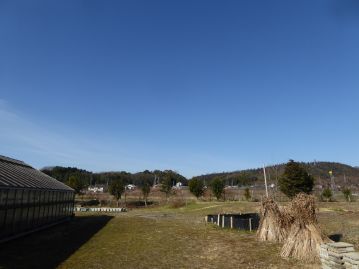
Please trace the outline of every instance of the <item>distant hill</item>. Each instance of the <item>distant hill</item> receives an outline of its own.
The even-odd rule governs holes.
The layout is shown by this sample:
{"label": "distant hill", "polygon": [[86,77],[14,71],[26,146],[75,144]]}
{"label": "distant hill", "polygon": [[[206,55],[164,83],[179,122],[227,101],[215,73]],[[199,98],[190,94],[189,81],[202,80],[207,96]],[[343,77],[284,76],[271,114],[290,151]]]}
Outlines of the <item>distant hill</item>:
{"label": "distant hill", "polygon": [[[65,183],[72,174],[78,177],[87,185],[102,184],[106,184],[120,177],[126,180],[126,182],[140,186],[146,180],[152,181],[157,177],[159,181],[168,173],[172,174],[175,182],[181,182],[187,186],[187,179],[181,175],[171,170],[159,171],[160,170],[150,171],[146,170],[142,172],[132,174],[124,171],[120,172],[108,172],[94,173],[73,167],[65,167],[56,166],[52,167],[47,167],[42,169],[43,172]],[[318,162],[304,163],[301,164],[305,166],[309,173],[314,176],[316,185],[321,185],[325,186],[330,184],[329,171],[333,171],[334,179],[336,184],[342,186],[346,185],[359,187],[359,168],[340,163],[330,162]],[[252,186],[252,185],[263,186],[264,178],[262,168],[257,168],[238,171],[206,174],[194,177],[201,179],[208,185],[214,178],[218,177],[226,181],[226,185]],[[267,177],[268,184],[276,183],[278,178],[284,171],[285,164],[278,164],[266,167]]]}
{"label": "distant hill", "polygon": [[[321,185],[325,186],[330,184],[329,170],[333,172],[335,184],[342,186],[347,185],[359,186],[359,167],[354,167],[344,164],[333,162],[314,162],[306,163],[302,162],[301,164],[307,169],[310,174],[314,176],[316,185]],[[264,181],[263,168],[257,168],[255,169],[250,169],[230,172],[214,173],[193,177],[204,180],[207,185],[215,178],[218,177],[225,180],[227,185],[262,185]],[[284,171],[285,164],[278,164],[266,167],[267,178],[268,184],[276,183],[277,179]]]}
{"label": "distant hill", "polygon": [[112,180],[116,180],[120,178],[124,180],[128,184],[132,184],[140,186],[146,181],[150,182],[154,182],[156,178],[159,184],[166,175],[171,175],[174,184],[180,182],[185,185],[187,185],[187,180],[185,177],[174,171],[168,170],[161,171],[159,170],[150,171],[146,170],[142,172],[134,173],[130,173],[123,171],[115,171],[103,172],[95,173],[74,167],[68,167],[54,166],[52,167],[44,167],[41,171],[50,176],[55,178],[60,181],[66,183],[70,176],[76,176],[83,182],[85,186],[92,185],[108,185]]}

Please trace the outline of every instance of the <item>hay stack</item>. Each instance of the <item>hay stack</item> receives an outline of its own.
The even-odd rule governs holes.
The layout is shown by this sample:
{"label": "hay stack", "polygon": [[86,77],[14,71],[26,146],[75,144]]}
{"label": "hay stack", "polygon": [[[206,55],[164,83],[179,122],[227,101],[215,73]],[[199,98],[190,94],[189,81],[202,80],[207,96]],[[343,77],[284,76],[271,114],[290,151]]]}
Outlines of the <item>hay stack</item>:
{"label": "hay stack", "polygon": [[262,202],[260,213],[261,215],[259,227],[257,232],[257,236],[260,241],[269,241],[280,242],[284,241],[287,236],[289,228],[292,222],[292,218],[288,210],[284,209],[280,209],[273,199],[266,197]]}
{"label": "hay stack", "polygon": [[290,208],[294,221],[289,231],[288,236],[284,242],[281,253],[281,256],[285,258],[292,257],[302,260],[309,261],[314,261],[319,259],[319,250],[321,244],[330,240],[323,235],[318,226],[315,208],[315,200],[314,196],[300,193],[292,200]]}

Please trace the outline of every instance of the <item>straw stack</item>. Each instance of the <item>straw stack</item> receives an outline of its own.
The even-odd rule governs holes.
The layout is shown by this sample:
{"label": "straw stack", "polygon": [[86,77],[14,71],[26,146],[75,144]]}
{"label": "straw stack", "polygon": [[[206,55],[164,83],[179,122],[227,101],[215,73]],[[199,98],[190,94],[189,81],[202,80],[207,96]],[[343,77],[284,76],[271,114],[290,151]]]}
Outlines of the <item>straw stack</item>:
{"label": "straw stack", "polygon": [[346,263],[351,264],[356,262],[351,262],[354,261],[355,257],[351,258],[346,258],[347,262],[345,262],[344,256],[350,254],[354,253],[354,248],[352,244],[347,243],[343,242],[333,242],[335,243],[330,243],[322,244],[320,247],[320,259],[322,264],[322,268],[324,269],[328,269],[333,268],[338,269],[351,268],[353,267],[346,267]]}
{"label": "straw stack", "polygon": [[269,241],[280,242],[284,241],[287,236],[289,229],[293,219],[288,210],[283,208],[279,208],[276,202],[270,197],[266,197],[262,202],[260,213],[261,215],[259,227],[257,232],[257,236],[260,241]]}
{"label": "straw stack", "polygon": [[292,257],[304,261],[314,261],[319,260],[319,249],[321,244],[330,241],[321,231],[316,218],[315,201],[314,196],[302,193],[298,193],[292,201],[290,207],[290,211],[294,221],[290,228],[287,238],[284,240],[284,244],[281,251],[281,256],[284,258]]}
{"label": "straw stack", "polygon": [[350,269],[359,269],[359,253],[357,252],[352,252],[350,253],[345,253],[343,256],[343,257],[345,268]]}

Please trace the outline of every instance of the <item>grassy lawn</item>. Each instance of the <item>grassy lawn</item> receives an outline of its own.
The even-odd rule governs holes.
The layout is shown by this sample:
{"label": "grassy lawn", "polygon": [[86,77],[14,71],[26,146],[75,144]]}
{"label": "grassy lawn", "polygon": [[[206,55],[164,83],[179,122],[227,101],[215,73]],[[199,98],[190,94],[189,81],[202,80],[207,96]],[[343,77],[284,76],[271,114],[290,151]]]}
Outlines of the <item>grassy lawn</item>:
{"label": "grassy lawn", "polygon": [[[199,202],[190,204],[186,207],[174,209],[167,206],[145,209],[134,209],[129,212],[111,216],[92,215],[84,213],[79,215],[70,223],[54,227],[48,230],[19,239],[0,246],[0,267],[5,268],[320,268],[319,264],[306,264],[291,260],[284,260],[279,257],[281,245],[256,241],[254,233],[219,228],[210,224],[203,223],[205,214],[224,212],[252,212],[257,211],[259,204],[243,202]],[[359,215],[357,203],[320,203],[319,223],[327,233],[335,234],[345,241],[354,243],[359,250]]]}

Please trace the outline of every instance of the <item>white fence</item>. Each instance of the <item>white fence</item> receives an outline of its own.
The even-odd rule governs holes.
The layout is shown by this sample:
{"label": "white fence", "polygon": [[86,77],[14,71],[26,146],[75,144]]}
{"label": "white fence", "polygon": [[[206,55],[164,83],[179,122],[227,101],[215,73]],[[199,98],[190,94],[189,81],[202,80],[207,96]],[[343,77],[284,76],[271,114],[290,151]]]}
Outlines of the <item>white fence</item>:
{"label": "white fence", "polygon": [[75,207],[74,210],[76,212],[110,212],[114,213],[123,212],[127,212],[127,209],[125,208],[107,208],[101,207],[97,208],[79,207]]}

